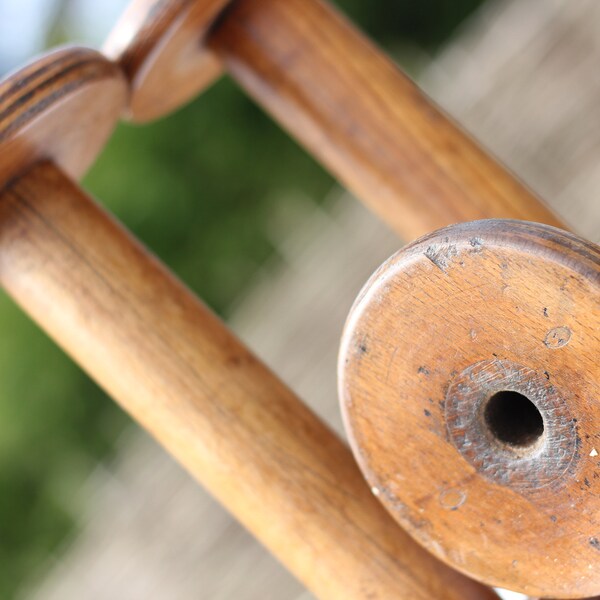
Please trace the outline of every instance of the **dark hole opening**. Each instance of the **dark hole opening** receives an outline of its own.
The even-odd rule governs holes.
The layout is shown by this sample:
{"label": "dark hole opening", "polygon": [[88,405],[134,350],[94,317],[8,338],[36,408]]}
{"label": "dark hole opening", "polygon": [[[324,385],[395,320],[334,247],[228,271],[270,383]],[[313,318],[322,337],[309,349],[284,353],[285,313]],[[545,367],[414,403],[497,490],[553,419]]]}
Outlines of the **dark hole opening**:
{"label": "dark hole opening", "polygon": [[523,448],[533,445],[542,435],[544,431],[544,424],[542,416],[538,409],[526,396],[514,391],[500,391],[492,396],[485,407],[484,416],[485,422],[494,436],[501,442],[514,447]]}

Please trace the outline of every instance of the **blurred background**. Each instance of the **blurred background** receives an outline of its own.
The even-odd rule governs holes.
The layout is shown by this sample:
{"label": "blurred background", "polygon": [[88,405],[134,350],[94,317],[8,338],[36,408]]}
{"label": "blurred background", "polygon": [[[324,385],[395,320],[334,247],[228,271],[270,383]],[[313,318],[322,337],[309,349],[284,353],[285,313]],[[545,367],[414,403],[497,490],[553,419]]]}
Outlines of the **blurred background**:
{"label": "blurred background", "polygon": [[[168,118],[142,128],[122,124],[83,183],[191,287],[299,391],[308,395],[320,376],[307,376],[316,363],[327,366],[327,408],[320,411],[335,424],[335,350],[345,312],[370,271],[400,244],[339,190],[331,177],[277,127],[226,77],[191,104]],[[194,512],[218,511],[140,432],[118,408],[2,294],[0,306],[0,599],[29,598],[296,598],[303,591],[224,517],[215,541],[196,547],[208,529]],[[589,157],[600,146],[597,109],[600,82],[594,75],[598,57],[598,7],[586,0],[337,0],[336,4],[376,40],[445,107],[550,200],[556,209],[593,239],[598,239],[598,203],[591,198],[599,176],[594,161],[575,160],[582,147]],[[100,45],[126,4],[126,0],[0,0],[0,73],[5,74],[49,46],[69,42]],[[313,301],[279,316],[272,304],[284,305],[300,277],[306,282],[319,269]],[[268,339],[260,332],[279,318],[290,335],[304,334],[303,357],[288,354],[285,335]],[[210,557],[212,574],[197,569],[203,551]],[[176,557],[188,571],[171,571],[164,565]],[[340,270],[333,256],[343,239],[345,250]],[[229,555],[237,549],[253,557],[243,564]],[[331,325],[326,350],[315,341]],[[328,285],[339,276],[339,303]],[[154,547],[154,536],[164,538],[169,549]],[[147,529],[158,514],[164,527]],[[161,505],[156,498],[165,488],[171,492]],[[241,587],[242,573],[254,581]],[[231,543],[221,547],[226,531]],[[128,503],[131,513],[118,513]],[[285,364],[273,364],[284,354]],[[225,555],[215,557],[217,546]]]}

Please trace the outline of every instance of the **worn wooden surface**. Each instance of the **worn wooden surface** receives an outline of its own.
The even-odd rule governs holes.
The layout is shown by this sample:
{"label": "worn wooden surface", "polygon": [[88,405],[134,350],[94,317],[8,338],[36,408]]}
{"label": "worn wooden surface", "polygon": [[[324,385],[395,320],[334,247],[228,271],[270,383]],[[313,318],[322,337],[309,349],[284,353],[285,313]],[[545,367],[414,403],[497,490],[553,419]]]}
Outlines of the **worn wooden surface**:
{"label": "worn wooden surface", "polygon": [[600,247],[553,228],[514,221],[493,220],[449,227],[411,244],[386,261],[363,288],[349,316],[342,343],[339,362],[340,398],[352,449],[374,493],[402,526],[430,551],[454,567],[492,585],[535,595],[575,598],[599,594],[600,543],[597,532],[600,528],[600,433]]}
{"label": "worn wooden surface", "polygon": [[25,311],[56,341],[300,579],[321,598],[409,597],[413,598],[492,599],[495,594],[442,565],[401,530],[372,497],[346,445],[230,333],[219,320],[109,216],[50,163],[42,163],[17,180],[0,195],[0,283]]}
{"label": "worn wooden surface", "polygon": [[38,158],[52,159],[71,175],[77,177],[83,174],[103,147],[113,129],[126,102],[127,93],[124,79],[119,69],[95,51],[85,48],[69,47],[51,52],[0,81],[0,184],[26,169]]}
{"label": "worn wooden surface", "polygon": [[[544,0],[497,2],[460,35],[420,78],[429,93],[550,201],[552,207],[591,239],[600,240],[600,213],[595,191],[599,186],[598,153],[600,128],[594,126],[598,96],[595,73],[600,49],[597,44],[600,5],[593,0],[551,3]],[[89,507],[81,519],[81,533],[49,559],[50,572],[31,597],[47,600],[120,597],[135,598],[241,599],[246,600],[294,598],[301,595],[296,582],[153,442],[134,434],[122,440],[122,455],[113,463],[100,466],[83,489],[81,501]],[[235,330],[302,396],[333,425],[339,426],[335,394],[335,356],[342,324],[352,298],[374,268],[399,247],[398,240],[348,198],[336,203],[332,214],[286,215],[293,200],[286,195],[281,200],[282,212],[273,233],[278,259],[258,275],[254,288],[238,305],[231,320]]]}
{"label": "worn wooden surface", "polygon": [[486,154],[447,117],[405,76],[359,32],[327,3],[317,0],[237,0],[226,13],[210,35],[210,46],[218,52],[232,76],[346,186],[380,215],[405,239],[411,239],[452,223],[485,218],[515,218],[560,225],[558,219],[527,189]]}
{"label": "worn wooden surface", "polygon": [[165,115],[190,100],[204,88],[212,83],[222,73],[222,67],[216,55],[205,47],[203,40],[209,28],[227,4],[229,0],[133,0],[128,7],[102,47],[105,53],[120,64],[131,84],[131,100],[125,115],[136,122],[145,122]]}
{"label": "worn wooden surface", "polygon": [[[9,294],[115,398],[170,451],[307,585],[323,598],[407,595],[416,597],[493,598],[491,591],[440,565],[399,529],[370,495],[347,447],[199,302],[113,220],[87,197],[57,164],[80,176],[114,124],[126,100],[124,80],[117,67],[93,51],[69,49],[48,54],[4,82],[0,123],[4,145],[0,211],[0,281]],[[336,578],[338,570],[352,572],[352,577]]]}

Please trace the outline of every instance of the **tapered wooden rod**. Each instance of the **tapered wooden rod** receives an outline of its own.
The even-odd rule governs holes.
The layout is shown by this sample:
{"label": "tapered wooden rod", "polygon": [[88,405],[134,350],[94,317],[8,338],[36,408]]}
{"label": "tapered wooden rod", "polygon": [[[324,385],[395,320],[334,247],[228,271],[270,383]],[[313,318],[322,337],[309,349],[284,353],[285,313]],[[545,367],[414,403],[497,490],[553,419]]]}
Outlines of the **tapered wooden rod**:
{"label": "tapered wooden rod", "polygon": [[11,296],[78,362],[319,597],[335,599],[397,598],[466,600],[495,598],[491,591],[445,567],[415,543],[398,527],[372,496],[346,446],[228,331],[224,325],[132,237],[51,163],[40,164],[0,194],[0,281]]}
{"label": "tapered wooden rod", "polygon": [[411,239],[451,223],[488,218],[515,218],[565,227],[522,183],[483,151],[446,116],[368,40],[326,2],[318,0],[236,0],[215,26],[208,43],[220,55],[231,75],[296,138],[337,176],[341,182],[368,204],[404,238]]}

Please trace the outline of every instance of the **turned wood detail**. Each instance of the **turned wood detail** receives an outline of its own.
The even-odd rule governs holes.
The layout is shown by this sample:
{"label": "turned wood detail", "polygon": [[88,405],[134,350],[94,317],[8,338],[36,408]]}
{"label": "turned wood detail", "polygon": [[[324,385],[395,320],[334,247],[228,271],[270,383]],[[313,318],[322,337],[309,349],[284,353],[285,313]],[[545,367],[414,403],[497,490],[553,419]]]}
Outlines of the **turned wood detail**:
{"label": "turned wood detail", "polygon": [[462,572],[493,585],[533,595],[564,598],[589,596],[600,593],[597,571],[600,566],[600,432],[600,309],[600,247],[552,227],[516,221],[483,221],[449,227],[429,235],[403,249],[385,263],[364,287],[350,314],[343,339],[339,365],[342,408],[354,453],[372,490],[399,523],[432,553]]}
{"label": "turned wood detail", "polygon": [[[398,274],[407,255],[414,275],[398,298],[399,283],[381,290],[377,303],[389,299],[396,317],[388,322],[384,303],[372,314],[363,307],[376,300],[366,292],[357,302],[345,336],[342,390],[355,452],[375,494],[405,529],[399,528],[365,484],[348,448],[233,336],[220,321],[76,184],[101,150],[120,117],[142,122],[164,115],[191,99],[225,70],[348,187],[407,239],[451,223],[490,217],[520,219],[564,227],[549,209],[432,104],[375,46],[325,2],[318,0],[134,0],[100,52],[75,46],[50,52],[0,82],[0,281],[10,295],[120,403],[320,598],[432,598],[492,600],[495,592],[459,573],[528,593],[574,597],[597,592],[592,575],[598,560],[594,512],[593,473],[585,455],[596,424],[591,398],[597,397],[597,248],[559,230],[509,221],[459,226],[411,245],[383,268]],[[530,414],[529,442],[516,451],[502,420],[502,396],[495,407],[489,399],[506,392],[527,397],[543,421]],[[384,401],[396,392],[389,380],[412,368],[419,352],[433,352],[438,358],[405,376],[406,390],[416,384],[409,418],[403,423]],[[414,459],[409,483],[402,488],[391,468],[404,434],[403,460]],[[445,393],[435,406],[421,408],[421,392],[435,383]],[[505,528],[483,517],[482,498],[493,502]],[[426,452],[415,440],[418,431],[433,444]],[[569,509],[549,511],[558,500],[574,503]],[[394,334],[404,334],[393,353],[387,356]],[[397,332],[403,318],[414,319],[407,332]],[[378,360],[388,357],[384,385]],[[450,355],[457,361],[450,374],[443,370]],[[474,322],[465,341],[462,320]],[[551,555],[550,542],[561,539],[560,550]],[[384,343],[374,353],[373,336]],[[543,314],[531,312],[543,300]],[[540,577],[527,579],[533,566]],[[365,339],[353,339],[355,327]]]}
{"label": "turned wood detail", "polygon": [[222,73],[222,65],[216,54],[207,48],[205,44],[207,33],[229,0],[133,0],[128,7],[104,44],[103,51],[121,66],[131,85],[131,99],[124,116],[136,122],[145,122],[162,116],[185,104],[205,88],[213,83]]}
{"label": "turned wood detail", "polygon": [[0,188],[0,282],[18,304],[290,569],[305,585],[321,598],[400,597],[493,600],[494,592],[441,564],[400,529],[369,492],[347,446],[227,330],[224,325],[124,229],[82,191],[68,174],[80,176],[106,139],[128,99],[125,80],[117,66],[94,51],[71,48],[44,56],[0,84],[4,103],[0,115],[1,142],[6,149],[23,148],[19,153],[2,153],[3,184]]}

